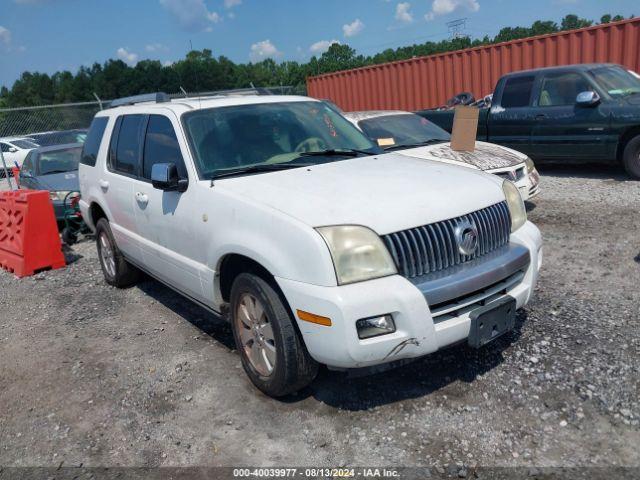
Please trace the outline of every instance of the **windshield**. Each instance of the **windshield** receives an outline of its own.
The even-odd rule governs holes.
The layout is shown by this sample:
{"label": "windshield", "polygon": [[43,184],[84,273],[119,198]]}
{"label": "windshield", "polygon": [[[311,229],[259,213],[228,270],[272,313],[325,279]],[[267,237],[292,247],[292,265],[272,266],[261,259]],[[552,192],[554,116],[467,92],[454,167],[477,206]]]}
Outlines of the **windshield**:
{"label": "windshield", "polygon": [[[328,106],[320,102],[294,102],[253,104],[205,109],[187,113],[183,117],[183,122],[201,178],[212,178],[226,171],[235,171],[263,165],[300,166],[337,161],[349,157],[338,155],[336,151],[363,151],[358,154],[379,154],[379,149],[349,122]],[[332,152],[325,155],[305,155],[306,152]]]}
{"label": "windshield", "polygon": [[69,148],[69,149],[40,153],[38,157],[38,169],[39,175],[43,175],[73,171],[77,170],[81,153],[81,148],[79,147]]}
{"label": "windshield", "polygon": [[358,124],[363,131],[380,146],[386,149],[407,146],[412,146],[431,141],[450,141],[450,135],[446,131],[424,118],[414,114],[397,114],[395,115],[386,115],[360,121]]}
{"label": "windshield", "polygon": [[26,140],[12,140],[11,143],[21,149],[31,149],[38,148],[38,145],[30,141]]}
{"label": "windshield", "polygon": [[610,96],[619,97],[640,93],[640,79],[631,74],[622,68],[618,67],[603,67],[592,70],[589,72],[595,80]]}

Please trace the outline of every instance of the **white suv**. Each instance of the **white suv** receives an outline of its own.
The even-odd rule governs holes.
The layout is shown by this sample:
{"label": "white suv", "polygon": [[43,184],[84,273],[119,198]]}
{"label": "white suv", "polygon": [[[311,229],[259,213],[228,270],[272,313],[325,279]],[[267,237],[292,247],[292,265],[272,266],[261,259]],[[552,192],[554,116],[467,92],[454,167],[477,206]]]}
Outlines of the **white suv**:
{"label": "white suv", "polygon": [[523,201],[512,183],[480,171],[381,151],[351,123],[326,104],[305,97],[226,94],[207,98],[169,100],[164,94],[123,99],[95,116],[85,144],[80,167],[81,209],[87,223],[95,230],[100,261],[107,283],[121,288],[134,284],[141,269],[212,312],[229,317],[245,371],[256,386],[273,397],[288,394],[312,382],[320,363],[338,369],[372,366],[422,356],[463,340],[477,348],[513,328],[516,311],[531,299],[541,262],[541,237],[537,228],[527,221]]}

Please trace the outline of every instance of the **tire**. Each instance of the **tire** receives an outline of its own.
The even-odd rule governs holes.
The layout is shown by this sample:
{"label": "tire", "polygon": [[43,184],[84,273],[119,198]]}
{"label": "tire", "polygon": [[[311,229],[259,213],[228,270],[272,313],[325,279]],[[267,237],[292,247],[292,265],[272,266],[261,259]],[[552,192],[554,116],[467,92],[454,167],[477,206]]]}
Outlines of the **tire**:
{"label": "tire", "polygon": [[291,314],[278,292],[271,284],[254,274],[242,273],[234,281],[231,291],[231,310],[230,315],[235,342],[245,371],[254,385],[260,390],[271,397],[280,397],[296,392],[312,382],[318,371],[318,364],[310,356],[297,330]]}
{"label": "tire", "polygon": [[108,284],[120,288],[126,288],[136,284],[140,277],[140,271],[135,267],[127,262],[118,248],[112,234],[108,220],[102,217],[96,224],[96,242],[98,255],[105,280]]}
{"label": "tire", "polygon": [[640,179],[640,135],[632,138],[627,144],[623,152],[623,166],[629,175],[636,179]]}

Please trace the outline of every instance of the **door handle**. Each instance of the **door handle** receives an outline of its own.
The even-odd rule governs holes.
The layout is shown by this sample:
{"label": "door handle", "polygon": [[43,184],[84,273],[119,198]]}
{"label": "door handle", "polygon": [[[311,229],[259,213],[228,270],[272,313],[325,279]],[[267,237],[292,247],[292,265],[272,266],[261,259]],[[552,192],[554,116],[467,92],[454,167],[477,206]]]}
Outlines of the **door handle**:
{"label": "door handle", "polygon": [[546,118],[546,115],[544,114],[537,114],[535,117],[536,120],[542,120]]}
{"label": "door handle", "polygon": [[136,192],[135,197],[137,202],[142,205],[146,205],[148,203],[148,199],[149,200],[147,195],[141,192]]}
{"label": "door handle", "polygon": [[105,180],[99,180],[99,182],[98,182],[101,189],[106,190],[104,191],[108,190],[109,186],[109,182]]}

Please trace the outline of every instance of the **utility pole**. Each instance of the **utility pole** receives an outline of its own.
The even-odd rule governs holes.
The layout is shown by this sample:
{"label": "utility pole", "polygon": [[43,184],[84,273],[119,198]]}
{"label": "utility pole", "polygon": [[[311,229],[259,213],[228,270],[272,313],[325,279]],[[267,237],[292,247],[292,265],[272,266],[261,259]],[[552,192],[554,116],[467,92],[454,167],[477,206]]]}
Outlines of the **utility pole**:
{"label": "utility pole", "polygon": [[466,32],[465,34],[466,24],[467,18],[462,18],[447,22],[446,24],[448,28],[450,39],[462,38],[467,37]]}

